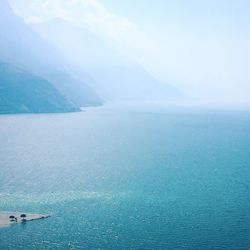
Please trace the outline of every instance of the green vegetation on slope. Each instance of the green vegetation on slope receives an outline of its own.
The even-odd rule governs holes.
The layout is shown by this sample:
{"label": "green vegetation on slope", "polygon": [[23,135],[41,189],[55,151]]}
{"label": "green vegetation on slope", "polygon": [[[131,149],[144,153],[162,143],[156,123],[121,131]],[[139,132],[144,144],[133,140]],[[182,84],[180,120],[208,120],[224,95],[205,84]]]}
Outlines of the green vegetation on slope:
{"label": "green vegetation on slope", "polygon": [[58,92],[56,88],[51,85],[47,80],[24,71],[9,64],[4,63],[0,61],[0,114],[15,113],[47,113],[64,112],[68,112],[79,111],[79,109],[72,103],[67,100]]}

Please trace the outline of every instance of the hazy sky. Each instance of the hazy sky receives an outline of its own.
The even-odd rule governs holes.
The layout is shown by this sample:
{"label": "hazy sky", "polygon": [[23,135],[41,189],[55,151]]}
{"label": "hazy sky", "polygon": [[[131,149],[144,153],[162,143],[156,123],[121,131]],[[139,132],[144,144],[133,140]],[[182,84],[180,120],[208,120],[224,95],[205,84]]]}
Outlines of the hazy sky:
{"label": "hazy sky", "polygon": [[243,102],[250,102],[250,0],[244,0],[9,0],[15,10],[29,22],[39,22],[55,17],[60,17],[77,25],[86,27],[103,37],[119,45],[128,55],[132,55],[161,81],[171,83],[180,87],[190,95],[211,100],[217,100]]}

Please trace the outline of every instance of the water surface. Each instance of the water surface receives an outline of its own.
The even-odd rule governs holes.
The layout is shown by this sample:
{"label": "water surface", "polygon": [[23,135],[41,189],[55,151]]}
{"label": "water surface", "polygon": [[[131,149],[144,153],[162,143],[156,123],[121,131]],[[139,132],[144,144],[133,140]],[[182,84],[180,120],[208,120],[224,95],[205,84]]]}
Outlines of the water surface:
{"label": "water surface", "polygon": [[222,249],[248,249],[250,245],[250,129],[250,115],[245,112],[209,112],[205,111],[189,112],[128,111],[102,108],[80,113],[49,115],[9,115],[0,117],[0,210],[12,210],[43,213],[52,215],[51,219],[0,229],[0,249]]}

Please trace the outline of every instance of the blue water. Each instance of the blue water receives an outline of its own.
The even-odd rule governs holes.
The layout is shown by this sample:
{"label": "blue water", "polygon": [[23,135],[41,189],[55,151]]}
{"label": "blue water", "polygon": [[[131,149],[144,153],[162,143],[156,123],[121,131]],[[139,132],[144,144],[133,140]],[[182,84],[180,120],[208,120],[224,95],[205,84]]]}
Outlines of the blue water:
{"label": "blue water", "polygon": [[250,249],[250,114],[245,112],[200,111],[194,112],[135,111],[115,110],[102,108],[80,113],[49,115],[13,115],[0,117],[0,210],[34,212],[51,214],[52,218],[0,229],[0,249],[164,249]]}

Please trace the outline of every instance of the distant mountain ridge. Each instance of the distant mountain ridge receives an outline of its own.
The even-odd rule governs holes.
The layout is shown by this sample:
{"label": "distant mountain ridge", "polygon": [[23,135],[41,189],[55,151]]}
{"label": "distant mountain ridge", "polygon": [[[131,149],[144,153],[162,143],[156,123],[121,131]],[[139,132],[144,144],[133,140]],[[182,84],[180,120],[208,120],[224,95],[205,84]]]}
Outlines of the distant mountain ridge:
{"label": "distant mountain ridge", "polygon": [[[140,65],[113,46],[112,42],[104,40],[89,30],[79,27],[74,26],[63,19],[57,18],[44,23],[33,25],[27,24],[19,17],[15,15],[7,0],[0,0],[0,61],[9,66],[9,80],[12,85],[5,93],[10,95],[1,97],[2,103],[8,103],[8,97],[11,97],[10,90],[15,91],[14,85],[19,89],[17,93],[28,96],[28,86],[33,86],[28,83],[23,83],[27,76],[33,77],[34,81],[44,87],[44,90],[37,86],[43,94],[47,93],[51,97],[50,93],[57,91],[57,96],[61,96],[61,98],[56,98],[62,106],[62,111],[77,110],[81,107],[88,106],[97,106],[102,104],[104,100],[113,101],[171,101],[177,99],[183,98],[183,95],[178,89],[171,85],[162,83],[155,78]],[[20,87],[14,80],[10,72],[13,70],[15,72],[14,68],[19,69],[24,73],[18,75],[17,79],[25,85],[25,93],[21,91]],[[6,71],[4,77],[4,88],[6,88],[7,76],[8,75]],[[51,108],[57,104],[51,99]],[[26,108],[21,108],[18,112],[25,112]],[[26,112],[32,110],[29,104]],[[20,102],[20,100],[12,99],[11,104],[15,100]],[[33,94],[31,88],[29,94]]]}
{"label": "distant mountain ridge", "polygon": [[28,25],[24,23],[22,19],[16,16],[9,5],[7,0],[0,0],[0,60],[23,69],[24,71],[33,75],[39,76],[50,83],[54,85],[56,90],[61,93],[61,95],[65,97],[67,101],[77,107],[86,106],[92,106],[101,105],[102,101],[101,99],[90,86],[80,79],[75,77],[71,64],[67,58],[56,48],[31,29]]}
{"label": "distant mountain ridge", "polygon": [[178,89],[171,85],[162,83],[155,78],[140,65],[133,60],[123,55],[110,44],[106,41],[104,41],[95,34],[88,30],[80,27],[76,27],[64,20],[59,18],[55,18],[47,22],[32,25],[33,29],[39,33],[44,39],[46,39],[61,50],[81,69],[85,69],[94,79],[97,83],[96,85],[92,85],[99,94],[105,91],[104,99],[105,98],[112,100],[123,100],[127,101],[134,100],[169,100],[183,98],[183,94]]}

